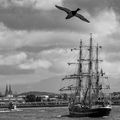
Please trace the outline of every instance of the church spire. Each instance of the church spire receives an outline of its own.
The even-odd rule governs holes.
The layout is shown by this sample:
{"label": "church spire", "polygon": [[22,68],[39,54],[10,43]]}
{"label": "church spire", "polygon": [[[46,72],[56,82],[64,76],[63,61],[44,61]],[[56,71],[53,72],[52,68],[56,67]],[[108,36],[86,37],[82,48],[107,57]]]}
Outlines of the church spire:
{"label": "church spire", "polygon": [[11,85],[9,85],[9,89],[8,94],[11,95],[12,95],[12,92]]}
{"label": "church spire", "polygon": [[9,95],[8,94],[8,85],[6,85],[5,96]]}

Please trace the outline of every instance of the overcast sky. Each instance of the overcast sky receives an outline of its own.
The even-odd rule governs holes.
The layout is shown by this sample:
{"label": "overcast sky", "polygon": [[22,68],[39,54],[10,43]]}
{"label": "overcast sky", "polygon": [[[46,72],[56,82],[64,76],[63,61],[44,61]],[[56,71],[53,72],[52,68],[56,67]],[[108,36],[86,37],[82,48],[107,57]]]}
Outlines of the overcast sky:
{"label": "overcast sky", "polygon": [[[68,67],[66,63],[70,60],[71,55],[68,49],[74,47],[79,43],[80,39],[89,40],[89,34],[93,32],[93,36],[95,43],[99,43],[103,46],[102,53],[102,58],[104,59],[104,63],[102,63],[106,73],[109,75],[111,84],[111,89],[119,91],[120,87],[120,0],[0,0],[0,75],[1,87],[7,83],[16,84],[21,84],[33,82],[61,75],[66,75]],[[82,21],[77,18],[73,18],[69,20],[65,20],[66,13],[55,8],[55,4],[67,7],[73,10],[77,9],[79,6],[82,10],[78,12],[85,16],[91,23],[86,23]]]}

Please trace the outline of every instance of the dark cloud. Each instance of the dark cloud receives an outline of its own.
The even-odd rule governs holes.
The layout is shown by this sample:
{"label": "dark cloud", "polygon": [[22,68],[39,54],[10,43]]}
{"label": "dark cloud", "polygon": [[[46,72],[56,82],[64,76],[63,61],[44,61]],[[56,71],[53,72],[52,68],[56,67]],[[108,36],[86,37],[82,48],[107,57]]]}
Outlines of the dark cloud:
{"label": "dark cloud", "polygon": [[33,74],[35,71],[32,69],[28,69],[28,70],[17,68],[16,66],[4,65],[0,65],[0,75],[20,75]]}
{"label": "dark cloud", "polygon": [[119,15],[120,13],[120,1],[118,0],[109,0],[110,5]]}
{"label": "dark cloud", "polygon": [[[62,29],[60,30],[75,30],[87,31],[91,28],[88,27],[88,24],[83,22],[84,21],[79,21],[79,19],[78,18],[69,20],[66,23],[66,20],[64,18],[66,17],[66,13],[62,12],[64,11],[60,11],[56,8],[55,10],[43,11],[45,10],[36,10],[31,8],[17,7],[14,7],[10,8],[0,8],[0,22],[2,22],[9,28],[19,30],[56,30]],[[78,20],[79,22],[79,28],[77,22],[74,22]],[[72,24],[71,22],[72,20]],[[83,23],[85,24],[82,24]]]}
{"label": "dark cloud", "polygon": [[69,0],[64,0],[64,6],[66,6],[72,9],[75,9],[79,7],[80,8],[84,10],[82,11],[87,11],[92,17],[96,16],[101,12],[105,10],[108,10],[112,8],[116,13],[119,20],[120,22],[120,17],[119,19],[120,13],[120,1],[118,0],[71,0],[67,1]]}
{"label": "dark cloud", "polygon": [[[27,7],[13,6],[11,7],[5,8],[1,7],[0,10],[0,21],[2,22],[8,27],[12,29],[23,30],[70,30],[85,31],[89,31],[91,30],[91,26],[88,25],[90,24],[85,23],[82,21],[78,20],[78,18],[71,19],[66,22],[66,21],[64,18],[66,17],[66,13],[63,13],[65,12],[59,10],[56,8],[53,10],[48,10],[34,9],[31,7]],[[98,13],[107,8],[112,8],[117,10],[118,12],[119,10],[120,2],[117,0],[115,0],[113,3],[113,0],[68,0],[64,0],[63,2],[64,6],[68,7],[71,9],[75,9],[79,7],[83,9],[83,11],[86,11],[92,15],[98,15]],[[92,20],[89,18],[88,18],[88,19]],[[86,15],[85,17],[87,17]],[[82,11],[81,12],[82,14]],[[83,13],[84,15],[84,12]]]}
{"label": "dark cloud", "polygon": [[68,8],[74,9],[78,8],[78,7],[84,10],[86,10],[92,14],[92,15],[97,14],[98,14],[98,12],[109,7],[110,5],[110,1],[108,0],[71,0],[67,1],[69,0],[64,0],[64,5],[70,7]]}

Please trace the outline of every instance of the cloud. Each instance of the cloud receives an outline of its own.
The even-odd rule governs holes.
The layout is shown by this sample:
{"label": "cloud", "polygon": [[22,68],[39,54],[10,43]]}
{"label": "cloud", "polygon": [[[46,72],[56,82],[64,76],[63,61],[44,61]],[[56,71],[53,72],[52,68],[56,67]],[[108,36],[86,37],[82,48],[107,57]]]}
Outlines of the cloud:
{"label": "cloud", "polygon": [[28,58],[27,54],[23,53],[25,52],[22,52],[18,53],[10,53],[8,54],[7,52],[6,56],[4,53],[4,55],[0,55],[0,75],[6,76],[4,75],[11,75],[9,76],[14,75],[22,75],[33,74],[35,72],[32,68],[26,69],[19,68],[19,65],[25,62],[26,60],[27,62],[27,56]]}
{"label": "cloud", "polygon": [[0,55],[0,65],[16,65],[21,63],[25,61],[26,61],[27,57],[27,55],[25,53],[21,52],[22,53],[18,53],[13,55],[8,54],[10,55]]}
{"label": "cloud", "polygon": [[[96,15],[95,21],[96,21],[94,25],[95,33],[96,31],[95,35],[96,33],[96,38],[103,46],[103,55],[105,60],[109,63],[113,64],[114,65],[110,68],[114,68],[114,66],[116,63],[116,61],[118,65],[119,64],[120,56],[119,57],[120,49],[119,45],[120,43],[119,39],[120,35],[120,27],[119,29],[120,25],[118,17],[119,19],[119,17],[117,13],[116,13],[114,9],[109,9],[111,10],[106,9],[103,13],[103,10],[97,17]],[[119,73],[119,71],[116,72]]]}
{"label": "cloud", "polygon": [[17,47],[22,46],[20,45],[24,43],[22,42],[25,42],[23,38],[24,38],[24,36],[26,33],[26,31],[22,31],[18,30],[19,31],[12,30],[8,28],[2,23],[0,23],[0,50],[4,50],[2,49],[6,50],[6,51],[11,49],[11,50]]}
{"label": "cloud", "polygon": [[78,7],[82,9],[83,11],[87,11],[91,14],[96,16],[97,14],[98,16],[99,12],[109,7],[110,3],[110,1],[108,0],[100,0],[102,1],[96,0],[71,0],[67,1],[69,0],[64,0],[63,2],[64,6],[66,6],[72,9],[78,8]]}
{"label": "cloud", "polygon": [[32,69],[26,69],[28,70],[18,68],[17,66],[9,65],[0,65],[0,75],[5,76],[18,75],[22,75],[33,74],[35,71]]}
{"label": "cloud", "polygon": [[120,1],[118,0],[110,0],[109,3],[110,1],[110,6],[114,9],[116,13],[120,14]]}
{"label": "cloud", "polygon": [[[76,20],[79,21],[79,19],[77,18],[69,20],[68,19],[67,23],[65,19],[66,15],[67,14],[62,11],[58,10],[55,6],[55,4],[60,4],[60,5],[64,2],[61,0],[36,0],[36,2],[34,4],[38,6],[41,9],[33,9],[33,7],[28,7],[22,6],[24,7],[17,6],[7,7],[0,7],[0,22],[4,24],[6,26],[11,29],[20,30],[47,30],[45,31],[52,30],[73,30],[80,31],[84,29],[85,31],[90,28],[88,26],[88,24],[81,24],[85,22],[81,21],[82,22],[76,22]],[[30,3],[30,1],[28,0],[23,1],[13,0],[8,1],[8,0],[3,1],[0,0],[1,2],[1,6],[5,1],[5,3],[14,4],[21,2],[25,4]],[[85,17],[89,19],[92,17],[90,15],[87,11],[82,14],[86,16]],[[45,9],[49,9],[50,10],[45,10]],[[32,3],[33,1],[31,0],[31,1]],[[72,25],[71,23],[72,21]]]}
{"label": "cloud", "polygon": [[[13,8],[15,9],[10,8],[6,9],[2,8],[1,10],[0,8],[0,21],[6,26],[11,29],[18,30],[29,30],[27,31],[34,30],[47,30],[45,31],[52,30],[66,30],[71,31],[69,30],[82,31],[88,31],[90,28],[90,24],[84,22],[79,20],[78,18],[71,19],[67,21],[65,19],[66,15],[67,14],[61,11],[56,8],[54,9],[56,10],[49,11],[37,10],[33,10],[29,8]],[[89,19],[91,18],[89,14],[86,14],[85,17]],[[82,24],[83,23],[85,24]]]}
{"label": "cloud", "polygon": [[1,27],[0,32],[0,50],[1,54],[2,52],[4,53],[12,51],[34,52],[39,52],[43,50],[45,50],[57,48],[67,48],[71,47],[76,44],[77,46],[77,42],[79,41],[79,36],[84,36],[88,33],[85,33],[85,35],[82,35],[82,32],[80,33],[69,31],[43,31],[39,30],[39,31],[34,30],[30,31],[24,30],[14,30],[7,28],[4,24],[0,24]]}
{"label": "cloud", "polygon": [[[70,1],[64,0],[65,1],[59,0],[17,0],[9,0],[11,1],[5,0],[6,2],[11,3],[18,4],[18,5],[20,4],[24,7],[15,6],[17,7],[0,8],[0,21],[4,23],[8,28],[20,30],[62,30],[73,30],[80,31],[80,32],[84,30],[85,31],[89,31],[91,30],[91,26],[87,24],[82,24],[83,22],[78,20],[75,18],[67,21],[67,23],[64,19],[66,15],[65,13],[61,11],[54,7],[54,4],[58,4],[70,7],[71,9],[75,9],[78,7],[82,6],[83,9],[84,10],[79,12],[82,14],[88,19],[92,22],[92,18],[94,19],[95,16],[97,16],[102,13],[107,9],[114,9],[114,6],[117,4],[113,5],[112,2],[112,0],[108,1],[109,0],[102,0],[102,2],[98,0],[84,0],[86,1],[80,0],[68,0]],[[39,9],[34,9],[30,6],[31,7],[25,7],[24,5],[28,4],[32,4],[34,3]],[[50,9],[46,11],[45,9]],[[117,0],[114,2],[117,3]],[[94,16],[93,14],[94,12]]]}
{"label": "cloud", "polygon": [[[119,56],[120,52],[120,49],[119,49],[117,54],[115,53],[109,53],[106,58],[106,60],[112,64],[113,63],[115,63],[120,64],[120,54]],[[117,46],[117,48],[118,48],[118,47]]]}
{"label": "cloud", "polygon": [[35,7],[39,9],[47,10],[51,9],[55,9],[55,4],[62,5],[62,1],[64,0],[36,0],[36,2]]}
{"label": "cloud", "polygon": [[45,10],[54,9],[54,5],[56,4],[60,4],[61,5],[62,4],[62,0],[0,0],[0,6],[5,8],[14,7],[28,7],[26,8],[30,7],[36,9],[44,9]]}
{"label": "cloud", "polygon": [[118,25],[119,25],[116,13],[115,12],[113,9],[108,9],[110,10],[106,9],[105,11],[100,12],[98,16],[96,17],[95,18],[94,24],[95,22],[94,26],[95,28],[95,32],[101,35],[102,36],[107,36],[116,32],[117,30]]}
{"label": "cloud", "polygon": [[53,65],[48,61],[46,60],[42,60],[38,59],[40,60],[32,60],[25,62],[27,63],[21,64],[18,66],[22,69],[28,70],[26,69],[36,69],[40,68],[47,69],[51,66]]}
{"label": "cloud", "polygon": [[[13,30],[9,28],[7,28],[4,24],[0,25],[3,26],[1,32],[2,35],[3,33],[3,36],[1,40],[1,46],[3,46],[3,48],[13,48],[11,49],[19,52],[32,53],[37,57],[38,54],[41,54],[41,51],[54,50],[62,48],[70,48],[75,46],[79,43],[79,39],[80,37],[84,39],[89,39],[89,35],[81,28],[81,32],[79,33],[75,31],[76,32],[68,31],[62,31],[64,32],[59,31],[55,31],[55,29],[52,31],[43,31],[39,30],[39,31],[34,30],[30,31],[24,30],[25,31],[19,30]],[[96,33],[95,35],[97,36],[97,40],[101,38],[102,42],[105,43],[106,43],[106,48],[107,46],[108,41],[106,41],[106,37],[107,39],[109,35],[116,32],[116,29],[119,24],[116,18],[116,15],[112,9],[109,12],[107,8],[106,11],[103,11],[97,16],[92,19],[93,21],[90,26],[90,29]],[[27,59],[28,62],[23,63],[21,68],[25,68],[27,69],[32,68],[36,69],[42,65],[39,65],[39,58],[38,58],[34,61],[29,61],[33,59]],[[54,62],[54,68],[52,65],[50,70],[56,71],[55,70],[55,69],[57,70],[59,66],[57,66],[57,62],[59,63],[60,57],[59,59],[55,64]],[[64,67],[64,63],[61,63],[61,67],[63,65]],[[55,59],[55,57],[57,57],[57,53],[56,56],[51,59]],[[47,60],[49,58],[47,58],[43,60]],[[50,52],[53,54],[54,54],[54,52]],[[49,57],[52,55],[48,55]],[[53,62],[52,60],[52,64],[53,66]],[[111,16],[113,17],[108,17]],[[72,22],[74,21],[69,21]],[[63,60],[62,58],[61,61]],[[112,23],[112,27],[111,25]],[[105,29],[104,27],[105,25]],[[85,37],[86,36],[88,37]]]}
{"label": "cloud", "polygon": [[78,53],[74,52],[70,52],[72,51],[69,49],[55,48],[56,49],[46,50],[45,50],[38,54],[40,55],[37,55],[44,59],[48,60],[53,64],[49,67],[49,71],[55,74],[63,74],[61,75],[65,74],[63,75],[68,74],[70,74],[71,70],[73,73],[75,69],[73,68],[75,67],[70,67],[70,69],[67,63],[69,62],[73,62],[75,61],[76,63],[75,58],[77,59],[78,58],[74,56],[78,56]]}
{"label": "cloud", "polygon": [[16,49],[18,51],[33,52],[40,52],[45,50],[49,50],[57,48],[69,48],[76,44],[78,44],[76,43],[80,40],[78,39],[79,37],[79,33],[69,32],[59,32],[55,31],[57,32],[53,31],[49,32],[43,31],[36,31],[38,32],[33,31],[33,32],[27,34],[25,38],[24,39],[29,41],[26,42],[21,46]]}

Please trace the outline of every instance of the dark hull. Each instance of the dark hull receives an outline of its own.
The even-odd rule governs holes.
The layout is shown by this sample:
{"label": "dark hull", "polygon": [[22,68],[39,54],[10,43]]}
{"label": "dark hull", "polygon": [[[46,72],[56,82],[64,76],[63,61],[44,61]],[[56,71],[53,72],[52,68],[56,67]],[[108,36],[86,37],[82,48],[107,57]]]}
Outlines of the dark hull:
{"label": "dark hull", "polygon": [[108,116],[110,114],[111,108],[112,107],[102,107],[98,108],[94,108],[88,109],[83,109],[79,108],[78,110],[69,110],[69,116],[72,117],[99,117]]}

